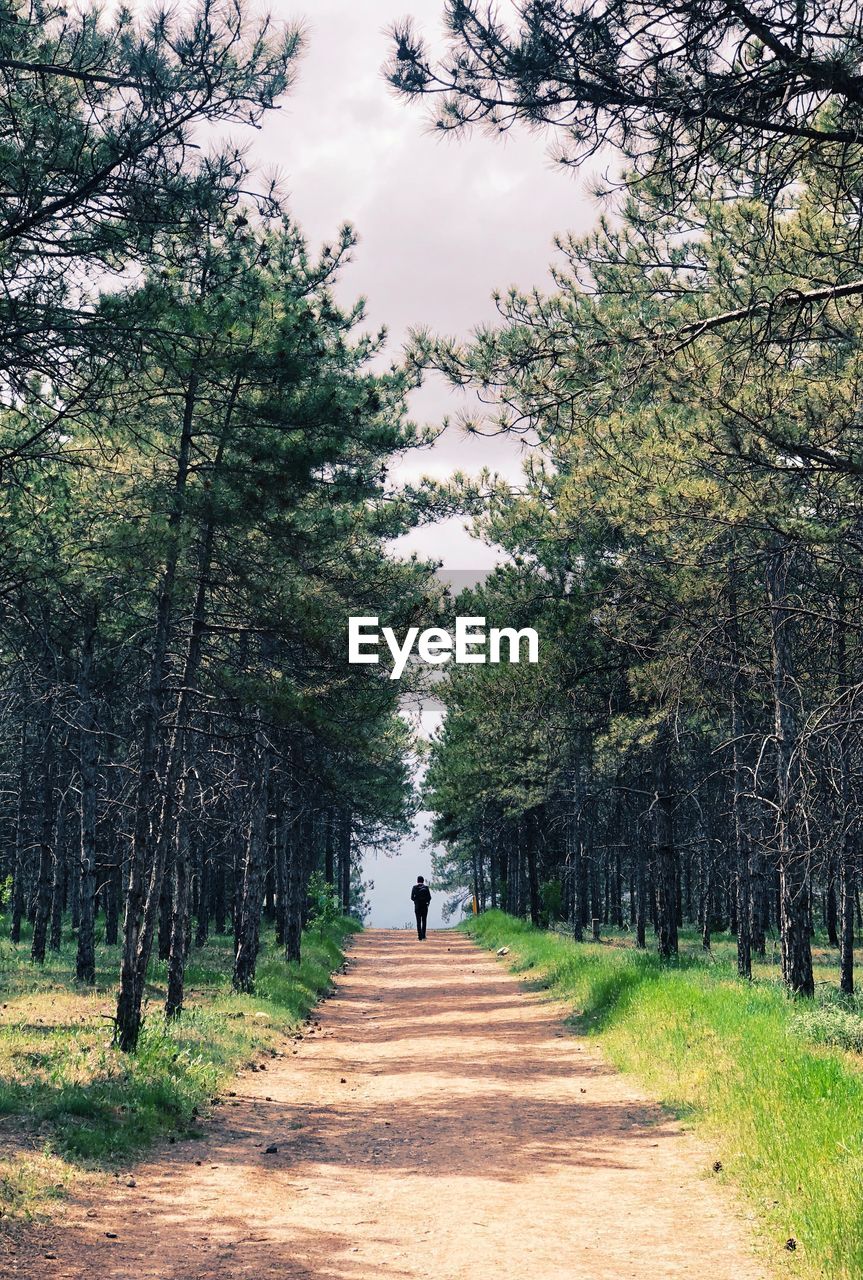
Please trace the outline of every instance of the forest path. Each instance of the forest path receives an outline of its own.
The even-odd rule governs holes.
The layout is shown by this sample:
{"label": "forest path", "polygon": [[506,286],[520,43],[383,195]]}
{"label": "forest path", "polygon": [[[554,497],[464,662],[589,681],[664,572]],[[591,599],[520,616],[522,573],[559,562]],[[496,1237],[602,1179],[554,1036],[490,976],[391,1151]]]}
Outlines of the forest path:
{"label": "forest path", "polygon": [[56,1280],[346,1280],[398,1277],[402,1280],[596,1280],[650,1275],[651,1280],[755,1280],[766,1274],[751,1252],[747,1230],[722,1189],[703,1176],[709,1158],[680,1128],[561,1024],[561,1007],[524,990],[501,964],[460,935],[439,931],[420,944],[411,932],[370,930],[357,938],[335,996],[321,1007],[319,1023],[278,1057],[262,1059],[267,1070],[245,1070],[206,1126],[206,1137],[169,1146],[134,1169],[135,1187],[122,1178],[71,1203],[59,1225],[14,1274]]}

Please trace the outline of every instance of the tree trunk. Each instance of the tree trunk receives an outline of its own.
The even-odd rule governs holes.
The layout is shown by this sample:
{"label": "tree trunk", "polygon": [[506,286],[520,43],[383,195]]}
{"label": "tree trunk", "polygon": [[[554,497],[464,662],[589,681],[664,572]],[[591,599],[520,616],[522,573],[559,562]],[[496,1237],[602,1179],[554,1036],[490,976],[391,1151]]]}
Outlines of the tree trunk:
{"label": "tree trunk", "polygon": [[35,902],[34,922],[31,955],[35,962],[44,963],[45,957],[53,878],[55,818],[55,776],[56,754],[54,740],[53,703],[49,701],[46,713],[42,768],[40,840]]}
{"label": "tree trunk", "polygon": [[283,786],[279,786],[276,802],[275,840],[274,857],[275,899],[275,937],[278,947],[284,947],[285,941],[286,911],[288,888],[288,850],[290,837],[289,826],[289,807],[285,799]]}
{"label": "tree trunk", "polygon": [[190,819],[189,808],[196,801],[197,791],[195,775],[191,771],[185,780],[179,804],[176,845],[173,860],[170,942],[168,960],[168,979],[165,1014],[168,1019],[179,1017],[183,1007],[186,952],[186,939],[188,916],[189,858],[190,850],[189,829]]}
{"label": "tree trunk", "polygon": [[653,805],[654,837],[654,860],[656,892],[656,905],[659,955],[666,959],[678,953],[677,900],[677,867],[673,820],[672,753],[672,739],[668,723],[665,719],[660,726],[655,748],[655,793]]}
{"label": "tree trunk", "polygon": [[732,656],[731,700],[732,756],[732,803],[735,845],[737,946],[737,966],[739,975],[748,979],[752,977],[751,958],[753,931],[753,902],[751,872],[751,853],[745,795],[745,782],[743,772],[743,740],[745,728],[743,703],[744,683],[742,669],[737,594],[737,565],[732,557],[730,569],[729,604],[729,634]]}
{"label": "tree trunk", "polygon": [[581,780],[577,760],[567,775],[567,802],[565,839],[569,881],[570,923],[575,941],[583,942],[585,905],[582,900],[583,892],[581,833],[580,829],[581,817]]}
{"label": "tree trunk", "polygon": [[[157,953],[160,960],[167,960],[170,953],[172,930],[173,891],[174,881],[172,855],[169,851],[165,864],[159,903],[158,947]],[[169,847],[174,848],[174,842],[169,840]]]}
{"label": "tree trunk", "polygon": [[226,854],[224,848],[215,859],[213,870],[215,881],[213,896],[213,917],[214,927],[217,935],[222,936],[226,933],[227,927],[226,861]]}
{"label": "tree trunk", "polygon": [[644,832],[639,830],[637,834],[636,859],[636,943],[637,949],[646,949],[646,944],[647,873],[648,850]]}
{"label": "tree trunk", "polygon": [[823,897],[823,919],[829,942],[831,946],[839,947],[837,888],[837,860],[832,857],[828,859],[827,872],[827,880]]}
{"label": "tree trunk", "polygon": [[793,993],[810,996],[815,993],[809,930],[810,908],[808,854],[798,838],[795,808],[798,797],[799,764],[794,699],[793,633],[787,593],[787,576],[790,558],[787,547],[783,546],[771,552],[768,563],[767,580],[773,663],[774,734],[776,746],[777,791],[777,830],[780,906],[780,929],[783,979]]}
{"label": "tree trunk", "polygon": [[287,889],[285,909],[285,932],[284,936],[285,956],[287,961],[299,963],[301,957],[303,872],[305,857],[305,845],[310,836],[308,813],[303,810],[294,810],[289,825],[289,844],[287,848]]}
{"label": "tree trunk", "polygon": [[709,952],[711,948],[711,929],[712,907],[711,901],[713,888],[712,879],[712,865],[705,850],[704,859],[704,869],[702,879],[702,894],[700,906],[701,941],[703,950]]}
{"label": "tree trunk", "polygon": [[854,710],[847,669],[847,648],[844,585],[840,582],[837,616],[837,672],[840,696],[845,702],[845,725],[840,742],[840,797],[842,809],[843,834],[839,858],[839,919],[840,989],[844,993],[851,996],[854,991],[854,915],[856,884],[855,836],[858,829],[857,808],[853,800],[851,751],[855,722]]}
{"label": "tree trunk", "polygon": [[66,812],[67,798],[66,794],[60,794],[57,801],[52,884],[51,892],[50,923],[48,946],[52,952],[58,953],[61,949],[63,916],[65,904],[67,885]]}
{"label": "tree trunk", "polygon": [[[687,920],[693,920],[694,916],[693,883],[693,859],[691,855],[685,855],[682,861],[680,878],[681,884],[681,900],[682,910]],[[678,924],[682,923],[680,912],[678,918]]]}
{"label": "tree trunk", "polygon": [[341,816],[340,841],[340,861],[341,909],[344,915],[349,915],[351,910],[351,860],[353,820],[351,810],[344,809]]}
{"label": "tree trunk", "polygon": [[750,925],[751,947],[755,954],[762,958],[766,956],[766,916],[767,896],[765,890],[766,869],[763,851],[754,840],[749,840],[749,874],[751,899],[750,906]]}
{"label": "tree trunk", "polygon": [[30,783],[30,760],[29,724],[25,718],[21,732],[20,758],[16,818],[15,855],[11,909],[10,940],[16,944],[20,942],[21,925],[25,908],[30,843],[27,819],[27,801]]}
{"label": "tree trunk", "polygon": [[80,806],[79,897],[76,976],[79,981],[93,985],[96,979],[95,948],[95,923],[98,747],[97,727],[93,689],[93,657],[95,626],[90,625],[85,636],[79,679],[79,775],[81,791]]}
{"label": "tree trunk", "polygon": [[839,870],[840,876],[840,988],[843,993],[850,995],[854,993],[854,909],[856,870],[853,841],[849,832],[844,837]]}
{"label": "tree trunk", "polygon": [[335,822],[335,812],[329,809],[324,811],[321,822],[322,832],[322,838],[324,846],[324,878],[327,884],[332,886],[335,882],[335,834],[334,830]]}
{"label": "tree trunk", "polygon": [[148,939],[141,934],[144,926],[148,875],[155,862],[153,814],[157,804],[157,783],[156,770],[169,640],[173,615],[174,592],[181,551],[181,531],[185,510],[198,382],[197,374],[192,374],[187,385],[170,515],[168,548],[158,594],[147,692],[141,720],[140,774],[136,798],[133,837],[126,897],[120,983],[115,1021],[115,1040],[122,1051],[135,1051],[140,1031],[143,993],[142,962],[144,975],[149,957]]}
{"label": "tree trunk", "polygon": [[209,846],[201,850],[200,874],[196,920],[195,945],[200,948],[206,944],[209,936],[210,915],[212,907],[213,889],[212,877],[213,867],[213,848]]}
{"label": "tree trunk", "polygon": [[234,989],[241,992],[253,992],[259,943],[259,935],[263,896],[263,886],[266,862],[266,838],[268,789],[270,766],[270,750],[263,731],[259,727],[256,737],[256,755],[251,808],[246,846],[241,901],[237,931],[233,980]]}
{"label": "tree trunk", "polygon": [[594,840],[593,845],[586,854],[588,861],[590,885],[590,903],[589,920],[596,920],[602,915],[600,885],[600,868],[598,851]]}
{"label": "tree trunk", "polygon": [[538,860],[537,841],[539,832],[536,811],[532,811],[527,815],[526,828],[528,885],[529,907],[531,923],[537,928],[540,924],[540,903],[538,873]]}
{"label": "tree trunk", "polygon": [[612,907],[611,918],[612,924],[618,928],[623,928],[623,883],[621,859],[619,852],[614,855],[612,870]]}

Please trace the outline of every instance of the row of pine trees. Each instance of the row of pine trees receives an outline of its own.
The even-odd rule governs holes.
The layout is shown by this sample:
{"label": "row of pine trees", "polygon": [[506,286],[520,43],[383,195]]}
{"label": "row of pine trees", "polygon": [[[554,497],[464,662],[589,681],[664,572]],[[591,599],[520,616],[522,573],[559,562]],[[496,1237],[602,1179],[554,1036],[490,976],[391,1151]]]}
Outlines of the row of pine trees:
{"label": "row of pine trees", "polygon": [[841,1],[761,4],[723,0],[537,1],[496,13],[470,0],[445,5],[451,46],[439,62],[410,24],[397,30],[389,76],[403,96],[435,102],[441,130],[530,128],[551,137],[559,164],[595,175],[603,194],[602,216],[589,236],[560,235],[548,289],[501,294],[498,321],[462,344],[420,335],[415,356],[496,407],[475,428],[520,434],[533,444],[520,487],[485,476],[426,489],[429,503],[465,503],[485,539],[508,552],[509,564],[459,601],[457,610],[539,629],[540,666],[454,670],[443,690],[448,716],[433,750],[427,785],[446,880],[470,876],[480,902],[570,924],[577,936],[604,922],[630,929],[640,947],[652,925],[661,956],[676,955],[680,924],[697,924],[706,948],[716,929],[736,932],[739,971],[750,976],[754,957],[777,952],[790,991],[813,994],[812,935],[821,927],[840,951],[840,988],[851,993],[863,838],[863,614],[863,221],[863,53],[858,12]]}
{"label": "row of pine trees", "polygon": [[252,990],[264,910],[288,959],[298,959],[310,875],[320,868],[346,912],[359,907],[358,850],[395,839],[410,821],[411,784],[395,684],[346,663],[346,615],[371,611],[407,624],[423,598],[427,570],[385,555],[385,541],[405,530],[411,513],[386,485],[389,458],[418,442],[404,405],[412,377],[380,360],[383,336],[362,331],[363,306],[340,307],[333,291],[355,239],[347,227],[312,255],[274,184],[264,181],[231,131],[258,123],[289,87],[301,48],[300,34],[211,0],[182,15],[155,12],[147,18],[1,0],[2,186],[0,193],[0,483],[0,869],[13,942],[30,920],[34,961],[59,947],[68,920],[75,931],[77,979],[94,984],[99,941],[121,946],[115,1038],[124,1051],[137,1047],[149,960],[157,953],[168,961],[167,1015],[181,1012],[187,956],[214,931],[234,933],[234,987]]}

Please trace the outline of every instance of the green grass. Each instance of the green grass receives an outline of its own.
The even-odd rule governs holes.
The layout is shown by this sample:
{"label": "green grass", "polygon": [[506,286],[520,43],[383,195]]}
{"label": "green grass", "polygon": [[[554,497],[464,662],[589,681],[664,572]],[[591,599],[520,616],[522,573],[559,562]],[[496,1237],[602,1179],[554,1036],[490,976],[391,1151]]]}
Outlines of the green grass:
{"label": "green grass", "polygon": [[759,977],[752,985],[738,979],[730,959],[707,959],[694,953],[664,966],[656,956],[621,945],[579,944],[558,934],[543,931],[493,910],[462,926],[486,948],[510,947],[507,961],[516,971],[572,1006],[574,1026],[596,1039],[614,1065],[638,1078],[658,1100],[693,1123],[710,1142],[711,1161],[721,1161],[721,1176],[738,1185],[753,1204],[777,1255],[790,1238],[796,1242],[795,1258],[802,1274],[838,1280],[861,1280],[863,1262],[863,1062],[849,1050],[863,1047],[863,1004],[825,991],[814,1003],[790,999],[774,977]]}
{"label": "green grass", "polygon": [[275,1045],[281,1035],[300,1024],[330,985],[332,972],[342,964],[344,940],[359,926],[341,917],[321,933],[316,929],[304,934],[301,964],[286,964],[269,933],[263,938],[254,996],[238,995],[231,990],[232,937],[213,937],[203,949],[193,949],[187,972],[187,1006],[180,1020],[167,1025],[161,1011],[167,974],[162,961],[151,965],[144,1025],[137,1053],[124,1056],[110,1043],[119,949],[99,947],[96,989],[83,987],[74,980],[75,941],[69,933],[59,954],[50,954],[44,967],[31,963],[27,937],[17,946],[0,937],[0,1215],[28,1216],[45,1210],[81,1170],[117,1167],[164,1134],[178,1139],[195,1134],[199,1117],[239,1065]]}

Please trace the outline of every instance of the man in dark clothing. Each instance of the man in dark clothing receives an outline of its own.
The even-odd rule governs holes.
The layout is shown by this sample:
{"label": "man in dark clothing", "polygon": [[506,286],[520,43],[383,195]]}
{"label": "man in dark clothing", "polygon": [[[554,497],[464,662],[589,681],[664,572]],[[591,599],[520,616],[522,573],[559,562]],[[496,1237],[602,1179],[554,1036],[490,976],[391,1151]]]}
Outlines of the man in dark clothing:
{"label": "man in dark clothing", "polygon": [[413,887],[411,893],[411,900],[413,900],[417,926],[418,939],[423,941],[426,937],[426,924],[431,895],[429,888],[425,883],[423,875],[419,875],[416,883]]}

